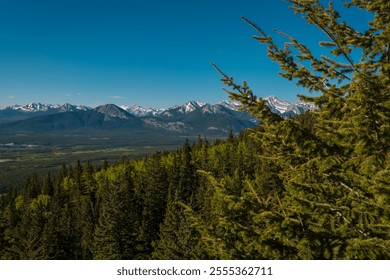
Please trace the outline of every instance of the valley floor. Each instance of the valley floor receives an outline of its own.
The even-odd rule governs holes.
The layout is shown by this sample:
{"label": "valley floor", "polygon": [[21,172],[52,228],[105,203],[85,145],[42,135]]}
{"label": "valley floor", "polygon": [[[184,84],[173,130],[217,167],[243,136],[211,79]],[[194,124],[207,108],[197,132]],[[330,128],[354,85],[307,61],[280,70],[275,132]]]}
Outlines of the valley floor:
{"label": "valley floor", "polygon": [[28,176],[34,172],[40,176],[45,176],[50,172],[55,175],[63,164],[74,164],[77,160],[88,161],[94,165],[103,165],[105,161],[112,163],[117,161],[122,157],[131,159],[144,157],[152,154],[156,151],[167,151],[176,149],[181,146],[184,141],[183,137],[179,137],[172,135],[155,136],[146,138],[141,135],[120,135],[119,133],[114,135],[104,134],[17,134],[6,134],[0,135],[0,192],[5,192],[12,187],[20,187],[24,185]]}

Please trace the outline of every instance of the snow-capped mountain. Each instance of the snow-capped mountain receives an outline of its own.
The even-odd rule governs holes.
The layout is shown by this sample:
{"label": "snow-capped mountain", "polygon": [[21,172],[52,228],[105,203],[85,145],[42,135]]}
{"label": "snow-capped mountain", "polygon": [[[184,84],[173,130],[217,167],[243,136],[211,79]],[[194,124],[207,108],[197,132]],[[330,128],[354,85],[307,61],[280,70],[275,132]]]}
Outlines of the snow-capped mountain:
{"label": "snow-capped mountain", "polygon": [[166,109],[145,108],[144,107],[137,105],[128,106],[126,105],[122,105],[121,108],[133,115],[139,117],[148,117],[155,116],[159,114]]}
{"label": "snow-capped mountain", "polygon": [[[214,105],[198,101],[190,101],[180,106],[176,105],[167,109],[145,108],[137,105],[135,106],[122,106],[120,107],[135,116],[140,117],[157,117],[169,119],[173,119],[190,113],[194,111],[199,110],[204,113],[211,114],[221,113],[222,111],[239,112],[242,105],[236,101],[228,101],[224,100]],[[281,100],[273,96],[264,98],[267,102],[267,104],[273,112],[284,117],[293,117],[307,110],[314,110],[315,108],[314,104],[300,102],[292,103]]]}
{"label": "snow-capped mountain", "polygon": [[[138,105],[121,105],[120,108],[135,116],[140,117],[163,116],[171,116],[175,114],[179,114],[183,115],[202,108],[207,105],[208,107],[203,109],[206,110],[212,111],[219,107],[234,111],[239,111],[241,104],[236,101],[225,101],[225,100],[213,105],[199,101],[190,101],[182,105],[175,105],[167,109],[145,108]],[[91,110],[91,107],[80,105],[74,105],[67,103],[61,105],[57,104],[35,103],[31,103],[23,105],[16,105],[0,108],[0,111],[8,110],[12,110],[24,113],[49,112],[63,112],[84,111]],[[292,103],[279,99],[273,95],[268,97],[264,98],[273,112],[282,115],[291,112],[294,114],[299,114],[306,110],[314,110],[315,108],[313,104],[301,102]]]}
{"label": "snow-capped mountain", "polygon": [[305,111],[310,110],[314,110],[315,106],[313,104],[301,102],[291,103],[287,101],[284,101],[279,99],[274,96],[270,96],[263,99],[267,101],[267,105],[270,107],[271,111],[284,117],[292,117],[300,114]]}
{"label": "snow-capped mountain", "polygon": [[180,112],[184,114],[187,114],[196,110],[206,105],[206,103],[198,101],[190,101],[180,106],[178,106],[178,112]]}
{"label": "snow-capped mountain", "polygon": [[140,117],[171,117],[177,115],[182,115],[187,114],[206,105],[206,103],[198,101],[190,101],[182,105],[175,105],[167,109],[145,108],[141,106],[137,105],[125,105],[119,106],[123,109],[135,116]]}
{"label": "snow-capped mountain", "polygon": [[57,104],[51,105],[53,104],[37,103],[28,103],[30,104],[8,106],[0,109],[0,123],[9,122],[26,119],[33,117],[52,114],[68,112],[72,112],[87,111],[92,109],[88,106],[78,105],[74,105],[67,103],[61,105]]}
{"label": "snow-capped mountain", "polygon": [[[144,108],[140,106],[119,106],[112,104],[103,105],[92,108],[86,106],[66,104],[60,105],[54,105],[39,103],[32,103],[25,105],[10,106],[0,110],[0,123],[5,124],[8,130],[30,130],[35,131],[53,129],[71,130],[84,128],[91,129],[127,129],[139,131],[143,129],[146,133],[152,131],[163,131],[171,133],[192,134],[205,134],[209,133],[222,135],[230,130],[237,132],[249,127],[253,127],[260,121],[245,110],[240,110],[241,104],[234,101],[222,101],[214,105],[198,101],[190,101],[182,105],[176,105],[167,109]],[[307,110],[314,110],[314,105],[300,102],[292,103],[271,96],[264,99],[273,112],[285,117],[295,116]]]}
{"label": "snow-capped mountain", "polygon": [[58,110],[58,112],[68,112],[83,111],[87,111],[91,109],[90,107],[81,105],[73,105],[69,103],[66,103],[62,105],[53,105],[53,109]]}
{"label": "snow-capped mountain", "polygon": [[63,105],[57,104],[52,105],[52,104],[41,103],[37,102],[39,103],[31,103],[23,105],[20,105],[8,106],[0,110],[5,110],[5,109],[17,111],[23,113],[27,113],[48,112],[60,112],[81,111],[79,110],[86,111],[92,108],[82,105],[73,105],[69,103],[61,104]]}
{"label": "snow-capped mountain", "polygon": [[169,119],[175,118],[179,118],[183,116],[201,108],[206,105],[206,103],[198,101],[190,101],[180,106],[176,105],[160,112],[156,116],[163,118],[171,118]]}
{"label": "snow-capped mountain", "polygon": [[5,107],[12,109],[16,111],[28,113],[37,112],[45,112],[50,110],[54,108],[54,105],[38,103],[28,103],[30,104],[22,105],[16,105],[8,107]]}
{"label": "snow-capped mountain", "polygon": [[242,106],[242,104],[236,101],[231,101],[233,100],[228,101],[224,100],[220,102],[217,104],[223,107],[227,108],[234,111],[239,111],[241,106]]}
{"label": "snow-capped mountain", "polygon": [[267,105],[270,107],[271,111],[278,114],[282,114],[286,112],[291,103],[279,99],[273,96],[270,96],[263,99],[267,101]]}
{"label": "snow-capped mountain", "polygon": [[145,108],[139,105],[131,106],[122,105],[120,107],[133,115],[139,117],[149,117],[170,118],[174,118],[183,116],[197,110],[199,110],[205,113],[215,113],[219,111],[223,108],[234,111],[238,111],[241,105],[239,103],[231,101],[221,101],[220,103],[213,105],[199,101],[189,101],[182,105],[175,105],[167,109]]}

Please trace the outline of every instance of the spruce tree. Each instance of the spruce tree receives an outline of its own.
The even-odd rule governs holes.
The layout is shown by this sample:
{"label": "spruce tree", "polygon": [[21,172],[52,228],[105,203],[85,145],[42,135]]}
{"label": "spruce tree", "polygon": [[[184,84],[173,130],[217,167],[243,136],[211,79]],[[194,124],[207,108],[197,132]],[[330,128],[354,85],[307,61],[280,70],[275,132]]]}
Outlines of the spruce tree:
{"label": "spruce tree", "polygon": [[146,161],[146,174],[145,183],[142,196],[142,208],[140,232],[138,237],[139,241],[139,247],[143,254],[142,258],[150,258],[153,249],[153,245],[158,239],[160,225],[164,221],[166,209],[168,192],[169,187],[168,176],[166,168],[162,162],[162,154],[159,151]]}
{"label": "spruce tree", "polygon": [[[327,8],[318,1],[299,1],[289,0],[295,13],[303,15],[307,22],[316,26],[328,36],[329,40],[319,44],[329,51],[329,56],[316,57],[309,48],[291,36],[279,31],[288,41],[282,48],[256,24],[244,17],[242,18],[259,33],[253,37],[267,47],[269,57],[280,65],[282,76],[313,92],[319,96],[298,96],[304,101],[313,102],[317,107],[309,124],[302,125],[302,118],[284,119],[271,112],[263,99],[257,98],[245,82],[241,86],[214,65],[223,76],[222,81],[233,90],[227,90],[231,98],[241,102],[244,108],[261,120],[259,127],[253,134],[262,152],[262,162],[272,168],[272,177],[276,184],[261,183],[258,179],[247,182],[248,196],[244,192],[236,200],[247,201],[248,209],[252,216],[252,224],[244,229],[244,235],[249,236],[247,246],[254,238],[258,241],[247,247],[253,255],[255,250],[265,258],[334,259],[373,259],[390,257],[389,194],[389,144],[390,81],[389,25],[390,11],[389,2],[384,0],[368,1],[351,1],[344,6],[355,6],[373,14],[374,18],[363,34],[340,20],[339,14],[330,2]],[[240,220],[234,219],[234,213],[225,213],[235,224],[240,225]],[[355,62],[351,55],[352,51],[360,53],[360,60]],[[222,188],[227,188],[226,182],[221,181]],[[236,211],[242,211],[241,205]],[[254,203],[257,207],[251,210]]]}
{"label": "spruce tree", "polygon": [[137,214],[138,211],[134,191],[134,187],[131,178],[129,166],[123,165],[119,165],[115,167],[111,167],[106,170],[102,170],[96,174],[96,180],[99,186],[98,194],[99,204],[99,217],[94,231],[93,250],[93,259],[129,259],[136,258],[136,244],[139,227],[139,221],[140,217]]}
{"label": "spruce tree", "polygon": [[151,258],[160,259],[196,259],[198,255],[197,246],[199,242],[199,237],[197,232],[191,225],[184,212],[184,205],[194,205],[195,196],[199,186],[199,182],[194,163],[192,159],[192,148],[189,143],[187,138],[182,148],[174,158],[172,168],[164,221],[161,225],[160,230],[160,238],[155,244],[155,249]]}

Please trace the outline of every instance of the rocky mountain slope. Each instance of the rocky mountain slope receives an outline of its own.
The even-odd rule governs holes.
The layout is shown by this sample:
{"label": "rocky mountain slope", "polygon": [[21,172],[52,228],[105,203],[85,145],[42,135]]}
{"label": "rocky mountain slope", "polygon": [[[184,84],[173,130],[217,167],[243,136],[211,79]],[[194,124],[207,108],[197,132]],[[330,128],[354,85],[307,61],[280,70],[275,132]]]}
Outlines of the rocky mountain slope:
{"label": "rocky mountain slope", "polygon": [[[254,127],[259,121],[245,111],[241,111],[239,103],[232,101],[222,101],[213,105],[198,101],[190,101],[182,105],[176,105],[166,109],[144,108],[140,106],[119,106],[112,104],[103,105],[93,108],[87,106],[66,104],[60,105],[54,105],[38,103],[33,103],[25,105],[16,105],[7,107],[0,110],[0,129],[10,131],[20,131],[43,132],[63,130],[71,131],[84,129],[91,130],[95,129],[106,130],[119,129],[146,133],[150,131],[156,132],[160,131],[183,134],[201,134],[205,135],[214,134],[225,134],[230,130],[236,133],[246,128]],[[299,114],[306,110],[314,110],[313,105],[305,103],[291,103],[272,96],[265,98],[272,111],[285,117],[291,117]]]}

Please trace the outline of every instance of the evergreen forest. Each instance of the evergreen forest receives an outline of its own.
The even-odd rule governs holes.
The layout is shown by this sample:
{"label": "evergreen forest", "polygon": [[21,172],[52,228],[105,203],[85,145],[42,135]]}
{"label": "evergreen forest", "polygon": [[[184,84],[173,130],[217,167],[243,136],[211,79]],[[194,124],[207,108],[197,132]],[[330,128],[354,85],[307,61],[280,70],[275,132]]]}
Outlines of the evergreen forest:
{"label": "evergreen forest", "polygon": [[327,35],[328,41],[320,42],[324,55],[317,57],[311,50],[291,36],[276,29],[277,34],[285,37],[286,43],[280,47],[261,27],[246,18],[242,18],[257,33],[252,37],[264,46],[270,59],[280,64],[280,75],[317,94],[300,96],[301,100],[314,103],[318,109],[306,112],[294,118],[283,118],[275,114],[266,106],[265,101],[255,95],[245,81],[241,85],[214,64],[229,95],[261,121],[256,128],[243,131],[238,135],[228,134],[226,139],[210,141],[200,136],[193,144],[186,140],[180,149],[170,152],[157,152],[146,158],[129,160],[123,158],[113,165],[93,166],[87,161],[78,161],[72,166],[63,165],[60,172],[42,177],[32,174],[22,188],[13,189],[0,197],[0,259],[11,259],[265,259],[390,259],[390,160],[389,156],[390,134],[390,30],[389,26],[390,2],[386,0],[354,0],[344,3],[345,7],[361,8],[374,16],[364,32],[356,30],[343,21],[331,2],[326,6],[321,5],[323,1],[289,0],[294,11]]}

